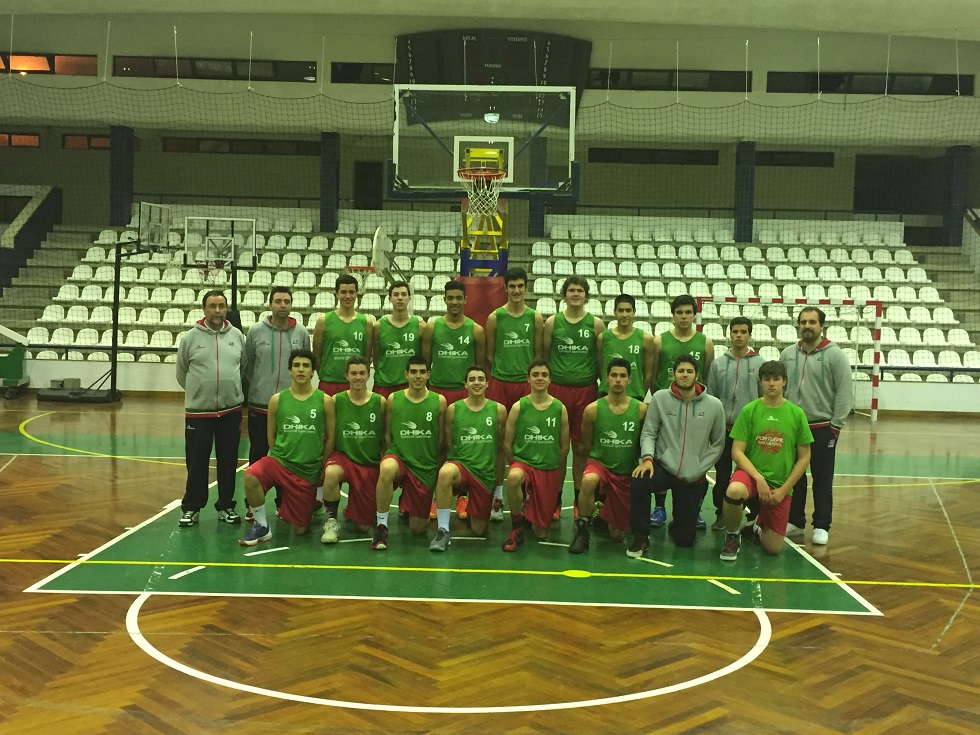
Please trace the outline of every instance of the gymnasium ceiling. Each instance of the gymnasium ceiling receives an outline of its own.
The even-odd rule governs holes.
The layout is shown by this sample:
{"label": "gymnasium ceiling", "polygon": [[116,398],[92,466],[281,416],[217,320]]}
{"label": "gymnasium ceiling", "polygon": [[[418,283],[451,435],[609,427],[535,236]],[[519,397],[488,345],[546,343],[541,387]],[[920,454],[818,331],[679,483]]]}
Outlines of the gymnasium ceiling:
{"label": "gymnasium ceiling", "polygon": [[[366,0],[355,5],[361,17],[390,16],[416,18],[481,18],[499,26],[524,21],[554,20],[610,23],[754,28],[830,32],[850,32],[980,40],[979,0],[734,0],[444,0]],[[0,6],[0,14],[135,14],[235,13],[262,14],[350,15],[350,0],[183,0],[9,0]]]}

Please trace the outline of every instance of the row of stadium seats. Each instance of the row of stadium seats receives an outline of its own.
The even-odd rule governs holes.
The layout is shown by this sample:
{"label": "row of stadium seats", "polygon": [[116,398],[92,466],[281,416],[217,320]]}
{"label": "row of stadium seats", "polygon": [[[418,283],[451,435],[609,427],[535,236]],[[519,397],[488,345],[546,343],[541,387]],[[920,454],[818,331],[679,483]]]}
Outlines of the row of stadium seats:
{"label": "row of stadium seats", "polygon": [[[722,244],[734,242],[732,229],[712,227],[711,220],[705,220],[704,224],[692,227],[597,225],[587,223],[571,226],[557,224],[550,227],[550,239],[555,240],[575,239],[584,240],[646,241],[684,243],[715,243]],[[870,226],[841,233],[824,225],[814,225],[801,229],[791,226],[777,229],[762,220],[755,224],[756,240],[762,244],[849,245],[878,245],[899,246],[903,243],[901,235],[893,231],[883,232]]]}
{"label": "row of stadium seats", "polygon": [[713,245],[704,246],[663,244],[659,245],[622,243],[617,244],[578,242],[573,245],[567,242],[554,242],[536,241],[531,246],[532,258],[570,258],[665,261],[681,260],[685,261],[737,263],[742,261],[753,263],[804,263],[815,264],[830,263],[864,265],[868,264],[889,265],[915,265],[916,261],[910,250],[902,248],[891,250],[880,248],[872,250],[859,247],[851,249],[835,248],[828,250],[818,247],[809,248],[793,247],[785,250],[777,245],[763,249],[752,244],[741,249],[733,244],[719,248]]}

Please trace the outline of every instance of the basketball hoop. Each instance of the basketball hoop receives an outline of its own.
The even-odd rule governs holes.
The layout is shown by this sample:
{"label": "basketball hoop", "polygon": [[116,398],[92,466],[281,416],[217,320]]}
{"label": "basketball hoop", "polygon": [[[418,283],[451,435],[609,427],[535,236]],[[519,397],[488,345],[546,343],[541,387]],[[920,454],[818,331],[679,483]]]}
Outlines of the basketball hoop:
{"label": "basketball hoop", "polygon": [[208,285],[222,285],[226,282],[225,271],[226,262],[223,260],[207,260],[199,263],[197,267],[201,273],[202,282]]}
{"label": "basketball hoop", "polygon": [[457,172],[467,193],[468,199],[468,206],[467,211],[477,216],[492,216],[496,214],[498,201],[503,181],[506,175],[506,170],[478,168],[460,168]]}

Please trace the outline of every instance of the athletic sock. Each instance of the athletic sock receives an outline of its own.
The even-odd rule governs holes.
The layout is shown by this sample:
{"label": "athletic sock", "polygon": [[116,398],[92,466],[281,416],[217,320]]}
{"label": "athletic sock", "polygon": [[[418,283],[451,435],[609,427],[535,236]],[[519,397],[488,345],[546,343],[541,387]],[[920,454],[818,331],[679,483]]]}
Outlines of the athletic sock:
{"label": "athletic sock", "polygon": [[268,527],[268,522],[265,508],[264,505],[252,509],[253,517],[256,523],[261,526]]}
{"label": "athletic sock", "polygon": [[523,515],[516,515],[512,513],[512,527],[515,529],[524,529],[525,523]]}
{"label": "athletic sock", "polygon": [[318,486],[316,489],[316,500],[322,502],[324,499],[324,490],[323,486]]}
{"label": "athletic sock", "polygon": [[376,521],[377,525],[381,525],[388,526],[388,512],[380,513],[382,512],[376,512]]}
{"label": "athletic sock", "polygon": [[332,518],[337,519],[339,510],[339,506],[340,500],[335,501],[327,501],[324,503],[327,513],[328,518]]}
{"label": "athletic sock", "polygon": [[450,522],[451,510],[449,509],[437,508],[437,524],[438,528],[448,530]]}
{"label": "athletic sock", "polygon": [[494,490],[494,498],[502,500],[503,498],[503,485],[497,485]]}

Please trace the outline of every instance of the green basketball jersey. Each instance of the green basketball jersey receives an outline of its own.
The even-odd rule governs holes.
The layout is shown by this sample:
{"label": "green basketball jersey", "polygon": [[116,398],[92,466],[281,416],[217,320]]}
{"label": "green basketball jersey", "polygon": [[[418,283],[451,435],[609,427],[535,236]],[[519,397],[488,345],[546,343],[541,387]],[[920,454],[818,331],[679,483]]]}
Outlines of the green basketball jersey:
{"label": "green basketball jersey", "polygon": [[342,391],[335,396],[335,450],[346,456],[356,464],[366,466],[378,466],[381,458],[382,428],[382,397],[376,393],[370,393],[367,402],[359,406],[352,402],[348,391]]}
{"label": "green basketball jersey", "polygon": [[[730,434],[731,439],[746,442],[745,455],[773,489],[781,486],[789,476],[796,461],[796,450],[799,445],[812,444],[813,437],[803,410],[795,404],[786,399],[778,408],[769,408],[761,398],[748,403],[741,411]],[[792,487],[787,494],[792,495]]]}
{"label": "green basketball jersey", "polygon": [[601,398],[597,403],[597,409],[594,427],[592,449],[590,456],[612,472],[625,475],[631,473],[638,463],[639,453],[639,435],[642,427],[639,418],[641,401],[631,397],[629,404],[625,412],[621,416],[613,413],[607,400]]}
{"label": "green basketball jersey", "polygon": [[549,358],[552,381],[558,385],[577,386],[595,384],[599,374],[597,359],[595,324],[595,317],[586,311],[585,317],[575,323],[569,323],[563,313],[556,314],[552,331],[551,351]]}
{"label": "green basketball jersey", "polygon": [[397,327],[391,323],[388,315],[379,320],[378,354],[374,379],[374,384],[383,387],[393,387],[406,384],[405,373],[408,358],[420,353],[420,321],[418,316],[411,316],[405,326]]}
{"label": "green basketball jersey", "polygon": [[366,315],[358,312],[349,324],[342,320],[334,310],[326,314],[323,332],[323,341],[319,374],[320,380],[324,382],[346,382],[346,360],[353,355],[366,355]]}
{"label": "green basketball jersey", "polygon": [[630,381],[627,387],[627,395],[642,401],[645,397],[645,391],[643,387],[643,366],[644,358],[643,349],[644,331],[635,328],[630,336],[625,338],[620,338],[611,330],[603,331],[602,344],[601,375],[599,390],[600,396],[608,393],[607,371],[609,361],[614,358],[622,358],[627,360],[631,365]]}
{"label": "green basketball jersey", "polygon": [[498,403],[488,400],[480,411],[472,411],[463,400],[454,402],[454,415],[452,428],[453,444],[447,458],[461,463],[489,490],[493,490],[496,480],[496,463],[498,444]]}
{"label": "green basketball jersey", "polygon": [[701,332],[695,332],[690,340],[683,342],[679,341],[669,330],[659,335],[661,339],[661,349],[659,365],[654,390],[668,389],[673,381],[673,369],[675,358],[685,354],[691,354],[698,363],[698,370],[699,380],[704,379],[704,363],[706,351],[706,336]]}
{"label": "green basketball jersey", "polygon": [[326,431],[324,414],[324,393],[317,388],[307,399],[301,400],[293,396],[288,388],[278,394],[278,405],[276,413],[276,439],[268,454],[280,462],[294,474],[314,484],[318,481],[323,462],[324,443]]}
{"label": "green basketball jersey", "polygon": [[525,396],[520,399],[520,411],[516,426],[513,450],[514,459],[522,462],[536,469],[549,470],[558,468],[560,456],[560,442],[561,420],[563,405],[559,400],[553,398],[549,406],[542,410],[535,408],[529,396]]}
{"label": "green basketball jersey", "polygon": [[509,382],[524,382],[527,378],[527,367],[534,358],[535,322],[536,311],[528,307],[520,317],[512,317],[503,306],[495,310],[496,321],[495,352],[490,377]]}
{"label": "green basketball jersey", "polygon": [[476,362],[476,348],[474,336],[474,321],[466,317],[462,325],[454,329],[446,324],[444,317],[436,317],[433,321],[430,385],[441,389],[458,390],[464,388],[466,370]]}
{"label": "green basketball jersey", "polygon": [[424,399],[418,404],[408,400],[405,389],[392,394],[391,415],[390,419],[392,441],[388,451],[401,459],[409,470],[428,488],[434,488],[436,479],[439,432],[438,428],[439,394],[429,391]]}

